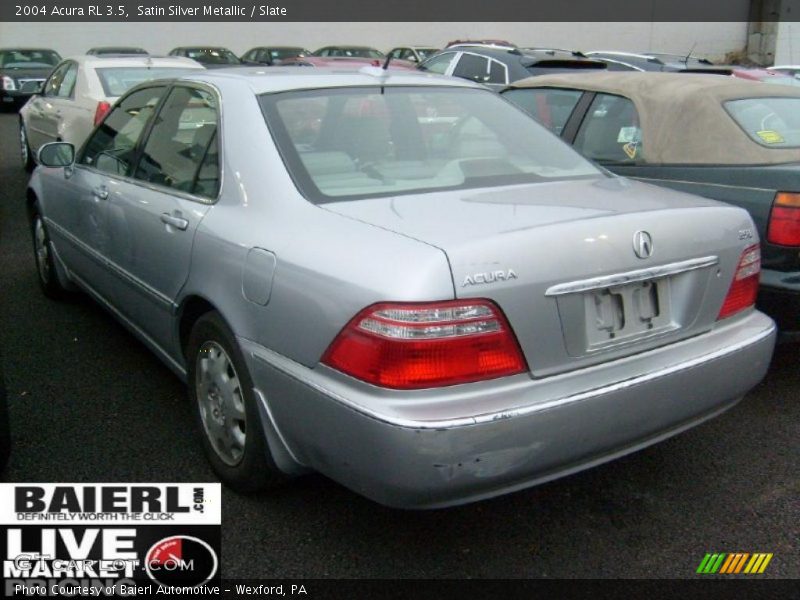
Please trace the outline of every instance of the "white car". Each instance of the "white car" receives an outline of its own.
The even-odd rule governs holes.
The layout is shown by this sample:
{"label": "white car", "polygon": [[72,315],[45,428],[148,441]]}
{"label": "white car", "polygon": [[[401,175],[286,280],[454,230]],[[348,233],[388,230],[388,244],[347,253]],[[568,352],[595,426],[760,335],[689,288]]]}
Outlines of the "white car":
{"label": "white car", "polygon": [[772,71],[778,72],[783,74],[800,78],[800,65],[777,65],[772,67],[768,67],[767,70]]}
{"label": "white car", "polygon": [[79,147],[98,122],[104,117],[116,100],[135,84],[154,79],[177,76],[189,69],[203,69],[202,65],[191,59],[178,57],[120,56],[93,56],[85,55],[66,59],[59,63],[37,93],[20,109],[19,134],[20,150],[23,166],[28,170],[33,169],[36,152],[43,144],[56,141],[65,141]]}

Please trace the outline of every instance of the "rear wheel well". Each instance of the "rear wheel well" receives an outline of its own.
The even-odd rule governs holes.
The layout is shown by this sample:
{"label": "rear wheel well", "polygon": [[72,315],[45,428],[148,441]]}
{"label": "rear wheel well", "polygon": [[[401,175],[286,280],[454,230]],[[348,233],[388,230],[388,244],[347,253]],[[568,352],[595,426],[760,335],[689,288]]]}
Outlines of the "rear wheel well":
{"label": "rear wheel well", "polygon": [[214,306],[204,298],[197,296],[191,296],[184,301],[179,322],[179,338],[181,350],[185,357],[187,344],[192,329],[194,325],[201,316],[209,312],[216,310]]}

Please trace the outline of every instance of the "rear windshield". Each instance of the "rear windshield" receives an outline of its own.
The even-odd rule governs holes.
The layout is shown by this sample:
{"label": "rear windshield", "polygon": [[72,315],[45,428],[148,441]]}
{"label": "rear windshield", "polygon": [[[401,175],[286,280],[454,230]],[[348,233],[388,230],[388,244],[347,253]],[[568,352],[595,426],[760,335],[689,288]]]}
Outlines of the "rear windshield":
{"label": "rear windshield", "polygon": [[520,110],[488,90],[446,87],[353,87],[307,91],[296,91],[262,95],[261,100],[266,119],[289,171],[302,193],[314,203],[452,189],[465,189],[565,179],[602,176],[598,169]]}
{"label": "rear windshield", "polygon": [[300,47],[294,48],[278,48],[270,49],[269,53],[272,60],[282,60],[288,58],[299,56],[304,56],[312,54],[307,50]]}
{"label": "rear windshield", "polygon": [[11,50],[9,51],[0,51],[0,68],[44,68],[56,65],[60,61],[60,57],[56,52],[48,50]]}
{"label": "rear windshield", "polygon": [[156,79],[176,77],[191,70],[183,67],[158,67],[154,68],[140,67],[105,67],[96,69],[97,74],[103,88],[106,97],[119,97],[132,87],[140,83]]}
{"label": "rear windshield", "polygon": [[241,64],[239,58],[229,50],[222,48],[214,48],[212,49],[205,48],[201,49],[187,49],[186,56],[199,62],[205,64]]}
{"label": "rear windshield", "polygon": [[800,147],[800,98],[770,97],[766,98],[753,98],[728,101],[724,103],[725,108],[730,115],[752,140],[764,147],[773,148],[793,148]]}

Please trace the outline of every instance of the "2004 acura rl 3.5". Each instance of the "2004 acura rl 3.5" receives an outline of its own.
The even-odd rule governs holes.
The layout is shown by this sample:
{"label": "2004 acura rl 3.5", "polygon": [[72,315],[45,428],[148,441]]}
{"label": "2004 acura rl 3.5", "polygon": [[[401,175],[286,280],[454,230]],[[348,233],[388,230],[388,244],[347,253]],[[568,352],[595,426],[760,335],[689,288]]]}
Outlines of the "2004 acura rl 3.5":
{"label": "2004 acura rl 3.5", "polygon": [[403,507],[433,507],[462,503],[515,490],[599,464],[671,436],[729,408],[764,376],[774,344],[774,323],[753,308],[760,268],[757,233],[745,210],[603,173],[513,105],[471,82],[369,67],[353,72],[277,68],[206,72],[140,85],[121,99],[78,152],[66,142],[43,146],[27,195],[42,290],[51,297],[77,286],[93,295],[187,381],[208,456],[220,478],[236,489],[251,490],[314,469],[381,503]]}

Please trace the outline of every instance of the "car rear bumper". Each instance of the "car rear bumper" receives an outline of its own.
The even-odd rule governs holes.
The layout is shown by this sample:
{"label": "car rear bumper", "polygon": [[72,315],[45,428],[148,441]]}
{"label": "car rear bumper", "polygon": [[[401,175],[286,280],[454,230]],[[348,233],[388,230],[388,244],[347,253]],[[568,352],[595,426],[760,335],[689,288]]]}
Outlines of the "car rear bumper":
{"label": "car rear bumper", "polygon": [[[635,356],[541,380],[523,376],[450,388],[434,393],[408,394],[371,388],[324,367],[309,370],[246,340],[241,340],[272,436],[270,447],[298,463],[321,472],[379,503],[402,508],[433,508],[469,502],[528,487],[608,461],[681,432],[731,407],[765,375],[776,339],[772,320],[755,311],[720,325],[712,332]],[[497,401],[505,401],[505,408],[498,409]]]}

